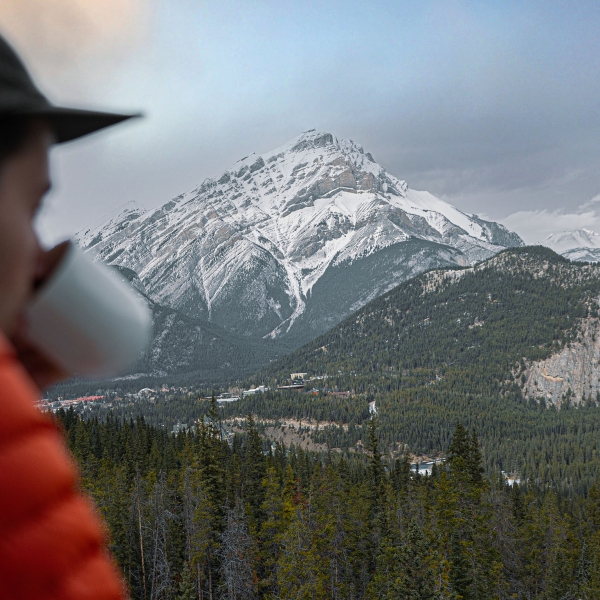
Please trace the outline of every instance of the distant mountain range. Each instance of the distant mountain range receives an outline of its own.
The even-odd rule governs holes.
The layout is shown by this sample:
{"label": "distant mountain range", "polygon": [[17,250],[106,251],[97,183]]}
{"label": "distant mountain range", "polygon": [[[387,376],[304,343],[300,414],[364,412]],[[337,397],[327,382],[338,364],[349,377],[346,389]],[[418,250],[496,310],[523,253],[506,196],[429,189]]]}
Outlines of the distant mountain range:
{"label": "distant mountain range", "polygon": [[541,244],[552,249],[556,252],[571,260],[587,262],[596,262],[600,261],[600,235],[588,229],[584,228],[579,230],[568,231],[552,234],[543,240]]}
{"label": "distant mountain range", "polygon": [[409,189],[407,183],[390,174],[356,142],[310,130],[271,152],[245,157],[215,179],[208,179],[196,189],[178,196],[154,211],[129,208],[99,227],[81,232],[77,242],[100,261],[132,271],[151,301],[195,321],[217,325],[240,340],[271,340],[288,348],[298,347],[337,324],[346,316],[403,281],[432,268],[472,265],[508,247],[524,246],[521,239],[501,225],[462,212],[430,194]]}

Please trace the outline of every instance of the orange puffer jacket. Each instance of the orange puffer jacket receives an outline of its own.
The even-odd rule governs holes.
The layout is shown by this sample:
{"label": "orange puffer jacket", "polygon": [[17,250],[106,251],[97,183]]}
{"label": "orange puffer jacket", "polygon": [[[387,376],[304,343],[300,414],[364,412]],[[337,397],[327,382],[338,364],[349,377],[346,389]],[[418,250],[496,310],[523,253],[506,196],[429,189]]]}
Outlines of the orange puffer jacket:
{"label": "orange puffer jacket", "polygon": [[29,377],[15,357],[9,345],[0,335],[0,599],[55,600],[119,600],[126,597],[119,573],[106,553],[104,532],[91,504],[78,490],[77,470],[66,448],[60,431],[50,418],[35,407],[38,393]]}

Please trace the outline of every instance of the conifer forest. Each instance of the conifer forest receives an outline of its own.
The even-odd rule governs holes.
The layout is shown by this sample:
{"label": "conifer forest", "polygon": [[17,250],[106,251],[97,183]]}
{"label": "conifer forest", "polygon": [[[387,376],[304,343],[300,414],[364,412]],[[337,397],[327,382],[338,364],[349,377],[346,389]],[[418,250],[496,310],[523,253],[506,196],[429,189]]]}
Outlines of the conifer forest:
{"label": "conifer forest", "polygon": [[84,486],[96,502],[109,527],[110,548],[123,571],[133,599],[246,599],[255,598],[318,599],[495,599],[524,598],[556,600],[600,597],[600,488],[592,486],[587,497],[568,497],[533,485],[508,486],[503,479],[485,476],[476,432],[457,424],[448,449],[447,461],[428,476],[415,475],[406,458],[389,463],[380,453],[376,418],[369,420],[367,453],[352,457],[332,453],[318,454],[279,445],[267,451],[250,414],[244,432],[224,442],[214,402],[197,432],[170,436],[140,420],[127,422],[83,420],[71,410],[57,413],[83,474]]}

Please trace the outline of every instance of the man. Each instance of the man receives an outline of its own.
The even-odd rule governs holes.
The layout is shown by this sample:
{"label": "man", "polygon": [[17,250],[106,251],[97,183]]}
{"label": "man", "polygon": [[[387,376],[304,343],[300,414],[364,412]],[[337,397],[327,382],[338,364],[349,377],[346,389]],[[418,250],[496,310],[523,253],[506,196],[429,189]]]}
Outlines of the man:
{"label": "man", "polygon": [[130,117],[126,116],[55,107],[37,90],[20,60],[5,40],[0,37],[0,599],[124,599],[122,579],[107,553],[104,531],[90,503],[79,493],[76,469],[54,422],[34,407],[41,390],[60,379],[64,374],[28,344],[23,312],[37,284],[43,280],[52,265],[53,254],[41,249],[33,223],[43,197],[49,188],[48,151],[52,144],[67,142]]}

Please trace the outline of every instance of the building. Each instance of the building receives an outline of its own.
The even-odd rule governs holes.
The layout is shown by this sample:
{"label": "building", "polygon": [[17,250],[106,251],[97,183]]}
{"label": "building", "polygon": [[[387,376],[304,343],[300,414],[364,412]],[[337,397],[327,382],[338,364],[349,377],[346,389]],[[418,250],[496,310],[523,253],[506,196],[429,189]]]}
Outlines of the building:
{"label": "building", "polygon": [[215,399],[218,404],[238,401],[240,398],[237,396],[233,396],[229,393],[228,393],[223,392],[225,393],[223,393],[217,397]]}
{"label": "building", "polygon": [[350,391],[328,391],[326,395],[329,396],[333,397],[348,398],[350,397]]}
{"label": "building", "polygon": [[291,379],[292,381],[297,380],[304,380],[308,374],[306,373],[291,373]]}
{"label": "building", "polygon": [[[217,396],[214,397],[216,402],[220,404],[220,403],[233,402],[240,400],[239,396],[233,396],[229,393],[225,392]],[[213,396],[208,396],[210,397],[205,397],[204,400],[212,400]]]}
{"label": "building", "polygon": [[290,385],[277,386],[277,390],[293,390],[300,391],[304,389],[305,385],[303,381],[301,383],[296,380],[299,383],[293,383]]}
{"label": "building", "polygon": [[263,393],[269,390],[269,388],[263,385],[262,385],[255,388],[249,390],[245,390],[241,393],[243,397],[254,395],[261,393]]}

